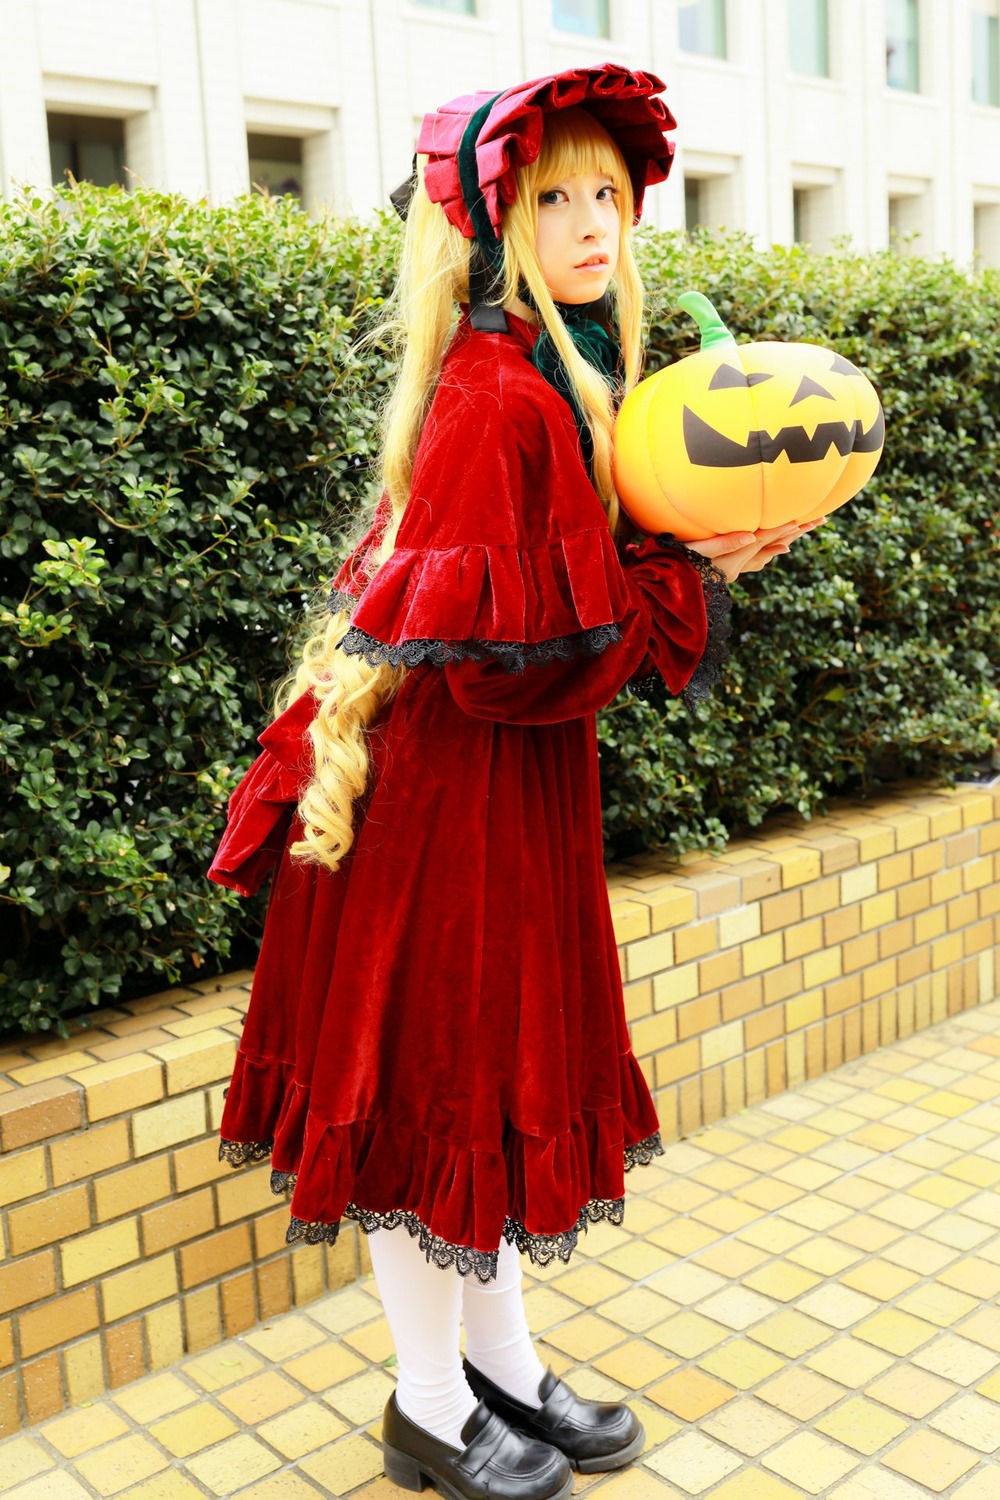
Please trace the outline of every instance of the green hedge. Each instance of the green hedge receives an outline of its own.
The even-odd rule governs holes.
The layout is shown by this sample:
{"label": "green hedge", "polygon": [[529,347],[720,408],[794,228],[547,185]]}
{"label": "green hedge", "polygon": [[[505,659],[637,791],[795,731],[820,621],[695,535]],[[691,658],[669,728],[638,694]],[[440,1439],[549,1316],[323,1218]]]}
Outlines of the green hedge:
{"label": "green hedge", "polygon": [[[389,217],[367,225],[313,221],[287,201],[249,198],[219,210],[177,198],[79,186],[48,198],[0,204],[0,647],[11,685],[0,720],[4,870],[0,870],[0,1029],[46,1029],[91,1006],[252,955],[262,912],[204,881],[229,794],[248,762],[312,589],[328,575],[373,497],[365,466],[390,368],[377,350],[359,359],[354,344],[390,285],[399,232]],[[781,248],[758,254],[742,239],[695,241],[653,233],[641,236],[642,267],[652,294],[651,367],[692,348],[691,328],[672,311],[677,292],[691,285],[709,293],[736,334],[826,340],[869,371],[883,393],[890,433],[887,459],[865,495],[776,566],[738,588],[734,657],[723,689],[693,718],[678,704],[620,700],[600,720],[608,839],[618,852],[657,842],[677,849],[711,845],[782,806],[813,812],[832,792],[865,789],[887,775],[943,775],[986,754],[999,728],[995,526],[1000,366],[996,278],[968,279],[949,266],[887,256],[820,258]]]}

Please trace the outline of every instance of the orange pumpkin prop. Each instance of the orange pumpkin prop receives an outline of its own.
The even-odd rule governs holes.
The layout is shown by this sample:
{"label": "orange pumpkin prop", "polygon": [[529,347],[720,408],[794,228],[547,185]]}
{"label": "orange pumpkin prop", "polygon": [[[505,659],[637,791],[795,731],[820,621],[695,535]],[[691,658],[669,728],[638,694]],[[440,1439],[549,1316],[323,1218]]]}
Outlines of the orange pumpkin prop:
{"label": "orange pumpkin prop", "polygon": [[647,533],[673,532],[680,540],[696,540],[731,531],[751,531],[821,517],[853,498],[873,474],[884,445],[884,417],[875,389],[861,371],[831,348],[803,343],[755,342],[738,346],[709,300],[697,293],[685,293],[678,304],[696,319],[702,334],[700,351],[641,381],[623,401],[615,428],[615,473],[618,492],[631,518]]}

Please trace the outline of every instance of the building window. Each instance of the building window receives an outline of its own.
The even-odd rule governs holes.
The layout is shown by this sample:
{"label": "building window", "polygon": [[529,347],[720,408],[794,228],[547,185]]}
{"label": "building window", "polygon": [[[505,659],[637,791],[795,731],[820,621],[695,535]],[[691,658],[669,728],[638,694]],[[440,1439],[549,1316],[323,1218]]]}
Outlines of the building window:
{"label": "building window", "polygon": [[594,37],[609,38],[609,0],[552,0],[552,22],[556,29]]}
{"label": "building window", "polygon": [[426,8],[446,11],[469,16],[475,16],[476,12],[475,5],[475,0],[411,0],[414,4]]}
{"label": "building window", "polygon": [[972,99],[977,103],[996,107],[1000,105],[1000,0],[972,0]]}
{"label": "building window", "polygon": [[706,184],[703,179],[685,176],[684,181],[685,228],[688,233],[707,222],[707,197]]}
{"label": "building window", "polygon": [[974,208],[974,251],[977,262],[981,265],[1000,267],[1000,203],[990,203],[975,203]]}
{"label": "building window", "polygon": [[926,232],[928,225],[929,200],[926,193],[890,193],[888,211],[890,246],[900,254],[927,254],[929,248],[926,243]]}
{"label": "building window", "polygon": [[253,190],[260,192],[266,189],[271,196],[290,195],[301,198],[303,187],[303,147],[301,138],[248,132],[247,141],[250,180]]}
{"label": "building window", "polygon": [[679,43],[682,51],[721,58],[727,57],[726,20],[725,0],[681,0],[680,11]]}
{"label": "building window", "polygon": [[885,0],[886,30],[886,79],[890,87],[912,92],[919,92],[919,11],[918,0]]}
{"label": "building window", "polygon": [[794,242],[815,251],[824,252],[833,248],[835,236],[838,231],[838,190],[835,181],[827,185],[805,184],[793,185],[792,196]]}
{"label": "building window", "polygon": [[78,181],[87,180],[101,186],[126,185],[124,166],[124,121],[120,119],[50,113],[47,118],[52,179],[54,185],[64,185],[67,171]]}
{"label": "building window", "polygon": [[828,0],[788,0],[790,66],[793,73],[810,76],[829,77],[829,33]]}

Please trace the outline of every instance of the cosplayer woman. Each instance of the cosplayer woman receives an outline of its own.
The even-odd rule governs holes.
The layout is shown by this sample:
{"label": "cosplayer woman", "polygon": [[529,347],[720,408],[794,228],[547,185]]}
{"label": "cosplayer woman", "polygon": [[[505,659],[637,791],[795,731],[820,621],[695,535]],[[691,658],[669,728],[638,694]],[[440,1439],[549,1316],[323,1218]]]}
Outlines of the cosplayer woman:
{"label": "cosplayer woman", "polygon": [[[385,424],[382,499],[369,532],[341,570],[325,621],[309,642],[283,711],[260,737],[264,750],[237,790],[212,878],[248,894],[275,868],[260,962],[221,1127],[223,1155],[235,1164],[271,1156],[275,1189],[292,1189],[290,1240],[333,1241],[344,1217],[364,1230],[398,1358],[398,1381],[382,1423],[386,1474],[410,1490],[431,1478],[447,1496],[547,1500],[570,1493],[573,1468],[590,1473],[625,1466],[643,1447],[643,1430],[627,1405],[582,1400],[537,1359],[521,1304],[521,1253],[540,1264],[569,1257],[587,1223],[622,1220],[625,1171],[662,1153],[654,1104],[630,1046],[603,869],[595,714],[627,684],[660,673],[671,692],[697,694],[717,671],[729,580],[783,552],[799,529],[713,538],[690,551],[664,539],[629,540],[611,475],[614,403],[639,377],[642,292],[629,241],[646,186],[666,177],[672,151],[659,79],[608,65],[455,101],[425,118],[408,202],[398,307],[406,343]],[[615,316],[604,326],[587,313],[609,287]]]}

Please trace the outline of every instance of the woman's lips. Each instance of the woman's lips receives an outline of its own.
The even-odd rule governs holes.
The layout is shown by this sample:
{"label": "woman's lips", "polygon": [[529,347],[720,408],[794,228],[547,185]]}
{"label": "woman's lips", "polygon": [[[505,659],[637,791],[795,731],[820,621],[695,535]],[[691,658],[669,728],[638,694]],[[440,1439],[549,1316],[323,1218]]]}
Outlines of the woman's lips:
{"label": "woman's lips", "polygon": [[592,257],[582,263],[577,264],[573,269],[588,271],[598,271],[606,269],[608,265],[608,256],[601,256],[599,257]]}

